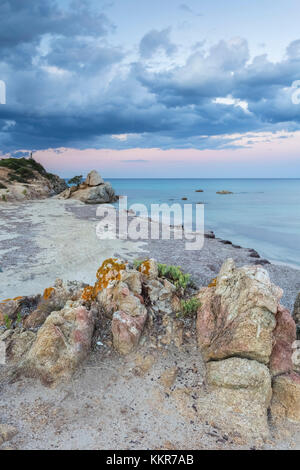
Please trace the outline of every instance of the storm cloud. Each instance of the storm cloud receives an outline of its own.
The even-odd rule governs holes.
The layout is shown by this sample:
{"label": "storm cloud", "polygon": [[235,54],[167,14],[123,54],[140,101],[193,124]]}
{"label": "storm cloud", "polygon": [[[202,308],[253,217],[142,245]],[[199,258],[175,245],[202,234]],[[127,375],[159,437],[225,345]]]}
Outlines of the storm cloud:
{"label": "storm cloud", "polygon": [[[0,105],[0,150],[4,153],[27,149],[59,148],[67,146],[105,148],[155,147],[166,148],[221,148],[228,143],[228,136],[253,131],[300,130],[300,106],[292,102],[293,82],[300,78],[300,38],[287,44],[285,54],[280,61],[274,62],[265,54],[252,57],[247,38],[220,39],[207,46],[204,38],[199,33],[199,47],[196,51],[192,43],[183,60],[180,45],[175,42],[171,24],[163,29],[152,29],[144,32],[131,51],[118,41],[118,29],[105,10],[92,1],[74,1],[63,3],[52,0],[3,0],[0,6],[1,27],[0,32],[0,79],[7,83],[7,105]],[[180,10],[188,11],[181,3]],[[126,137],[117,139],[118,134]]]}

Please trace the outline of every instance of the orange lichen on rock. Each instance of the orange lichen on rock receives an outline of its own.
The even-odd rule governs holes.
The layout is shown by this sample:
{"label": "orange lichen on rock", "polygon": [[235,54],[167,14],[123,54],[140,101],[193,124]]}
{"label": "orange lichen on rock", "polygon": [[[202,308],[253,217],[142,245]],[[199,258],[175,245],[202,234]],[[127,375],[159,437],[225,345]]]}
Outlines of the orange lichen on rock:
{"label": "orange lichen on rock", "polygon": [[212,279],[210,283],[209,282],[208,287],[216,287],[216,285],[217,279],[215,278],[213,279]]}
{"label": "orange lichen on rock", "polygon": [[52,293],[56,290],[52,287],[48,287],[50,288],[46,288],[44,291],[43,296],[44,300],[48,300],[51,297]]}
{"label": "orange lichen on rock", "polygon": [[24,297],[22,296],[18,296],[13,299],[15,301],[20,300]]}
{"label": "orange lichen on rock", "polygon": [[93,296],[96,297],[98,293],[103,289],[108,287],[111,282],[116,281],[121,281],[121,271],[125,271],[127,265],[116,258],[109,258],[103,262],[101,266],[98,270],[96,276],[98,281],[95,283]]}
{"label": "orange lichen on rock", "polygon": [[84,289],[82,294],[81,297],[84,301],[91,301],[93,297],[94,287],[92,286],[86,286]]}
{"label": "orange lichen on rock", "polygon": [[83,291],[81,298],[86,301],[94,300],[99,292],[108,287],[111,282],[121,280],[121,272],[126,269],[126,264],[122,262],[116,258],[109,258],[104,261],[101,266],[98,270],[96,276],[97,280],[94,286],[87,286]]}
{"label": "orange lichen on rock", "polygon": [[150,261],[149,259],[142,262],[138,269],[141,273],[147,276],[149,275],[150,271],[150,266],[151,268]]}
{"label": "orange lichen on rock", "polygon": [[3,303],[8,302],[14,299],[9,298],[7,299],[6,299],[0,302]]}

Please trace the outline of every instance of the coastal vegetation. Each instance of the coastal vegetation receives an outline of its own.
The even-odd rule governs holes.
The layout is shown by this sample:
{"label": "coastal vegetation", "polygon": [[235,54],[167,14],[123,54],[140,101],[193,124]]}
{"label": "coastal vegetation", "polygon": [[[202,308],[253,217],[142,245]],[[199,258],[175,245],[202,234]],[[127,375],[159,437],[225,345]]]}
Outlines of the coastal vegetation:
{"label": "coastal vegetation", "polygon": [[13,171],[7,174],[10,181],[16,181],[21,183],[25,183],[36,178],[36,172],[50,180],[56,175],[47,172],[44,167],[33,159],[19,158],[9,158],[5,159],[0,159],[0,167],[8,168],[8,169]]}
{"label": "coastal vegetation", "polygon": [[[56,175],[47,172],[43,166],[32,158],[4,158],[0,160],[0,197],[3,202],[9,201],[12,202],[21,201],[25,199],[41,199],[61,192],[67,188],[66,182]],[[4,190],[6,190],[6,194],[4,194]]]}
{"label": "coastal vegetation", "polygon": [[78,186],[82,181],[83,176],[81,175],[77,175],[79,176],[75,176],[68,180],[68,184],[70,185],[74,185]]}

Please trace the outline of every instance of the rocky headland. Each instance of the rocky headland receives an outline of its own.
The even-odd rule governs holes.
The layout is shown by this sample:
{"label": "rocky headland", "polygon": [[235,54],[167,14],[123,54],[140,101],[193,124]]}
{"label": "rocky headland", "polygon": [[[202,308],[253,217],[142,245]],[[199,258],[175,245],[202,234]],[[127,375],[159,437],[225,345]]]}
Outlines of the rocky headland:
{"label": "rocky headland", "polygon": [[43,199],[58,194],[66,189],[67,185],[65,181],[56,175],[47,172],[44,167],[32,158],[7,158],[5,159],[0,159],[0,203],[9,202],[18,202],[36,199]]}

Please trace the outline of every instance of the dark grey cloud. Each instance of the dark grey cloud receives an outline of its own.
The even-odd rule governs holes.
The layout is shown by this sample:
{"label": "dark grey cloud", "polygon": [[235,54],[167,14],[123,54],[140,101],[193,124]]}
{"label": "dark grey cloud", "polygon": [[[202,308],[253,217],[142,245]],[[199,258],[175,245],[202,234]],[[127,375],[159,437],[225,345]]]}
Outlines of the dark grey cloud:
{"label": "dark grey cloud", "polygon": [[[272,62],[265,53],[250,60],[247,40],[240,38],[219,41],[208,48],[203,40],[196,50],[192,47],[184,62],[180,65],[173,63],[176,46],[170,39],[170,28],[159,31],[153,30],[143,36],[139,45],[140,55],[135,63],[131,63],[126,51],[108,33],[114,29],[105,13],[89,1],[72,1],[70,9],[53,0],[3,0],[0,6],[1,23],[0,38],[0,79],[5,80],[7,88],[7,105],[0,105],[0,152],[47,148],[72,147],[85,148],[89,147],[118,148],[138,147],[185,148],[227,148],[234,145],[234,138],[229,137],[236,133],[300,129],[300,106],[292,103],[292,82],[300,79],[300,39],[288,44],[282,61]],[[161,63],[158,71],[153,68],[152,58],[161,50],[167,54],[166,67]],[[119,134],[127,134],[127,139],[111,138]]]}
{"label": "dark grey cloud", "polygon": [[2,0],[0,4],[0,16],[1,20],[0,37],[1,48],[11,47],[20,44],[37,42],[42,35],[49,34],[61,34],[65,36],[72,36],[80,34],[85,34],[95,36],[104,36],[113,26],[106,16],[102,11],[98,12],[90,8],[90,2],[83,0],[73,0],[69,9],[64,9],[54,0]]}
{"label": "dark grey cloud", "polygon": [[177,46],[171,42],[170,38],[170,34],[171,28],[167,28],[160,31],[154,29],[149,32],[145,34],[140,43],[139,49],[142,57],[148,59],[152,57],[157,51],[161,50],[165,52],[169,57],[177,51]]}

